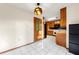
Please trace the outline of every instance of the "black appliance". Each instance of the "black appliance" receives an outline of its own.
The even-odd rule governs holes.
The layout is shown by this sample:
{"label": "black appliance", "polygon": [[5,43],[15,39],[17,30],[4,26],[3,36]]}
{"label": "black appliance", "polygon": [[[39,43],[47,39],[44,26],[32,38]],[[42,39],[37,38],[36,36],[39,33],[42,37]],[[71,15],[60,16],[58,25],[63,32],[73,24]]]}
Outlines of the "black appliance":
{"label": "black appliance", "polygon": [[69,52],[73,53],[74,54],[79,55],[79,24],[70,24],[69,27]]}

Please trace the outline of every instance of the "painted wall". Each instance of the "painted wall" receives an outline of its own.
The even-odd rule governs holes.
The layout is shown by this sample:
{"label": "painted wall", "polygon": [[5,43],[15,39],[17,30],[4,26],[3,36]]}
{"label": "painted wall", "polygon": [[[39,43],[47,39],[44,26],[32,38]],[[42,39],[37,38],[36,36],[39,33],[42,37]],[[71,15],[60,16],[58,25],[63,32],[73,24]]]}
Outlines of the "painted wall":
{"label": "painted wall", "polygon": [[26,44],[33,42],[33,15],[27,12],[21,10],[15,7],[11,6],[7,4],[0,4],[0,52],[10,49],[16,47]]}
{"label": "painted wall", "polygon": [[72,24],[79,23],[79,4],[78,3],[74,3],[72,4],[68,4],[67,9],[67,17],[69,24]]}

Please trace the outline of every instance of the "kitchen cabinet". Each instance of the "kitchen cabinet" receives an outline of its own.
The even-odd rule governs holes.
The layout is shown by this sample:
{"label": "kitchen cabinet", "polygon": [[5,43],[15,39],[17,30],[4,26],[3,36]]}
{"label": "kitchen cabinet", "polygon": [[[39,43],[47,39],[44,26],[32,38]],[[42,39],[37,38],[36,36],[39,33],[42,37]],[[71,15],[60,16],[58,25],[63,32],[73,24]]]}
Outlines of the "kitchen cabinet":
{"label": "kitchen cabinet", "polygon": [[60,10],[60,27],[62,28],[66,28],[66,7],[65,7],[61,9]]}
{"label": "kitchen cabinet", "polygon": [[66,48],[66,30],[58,30],[60,31],[56,32],[56,44],[62,46]]}

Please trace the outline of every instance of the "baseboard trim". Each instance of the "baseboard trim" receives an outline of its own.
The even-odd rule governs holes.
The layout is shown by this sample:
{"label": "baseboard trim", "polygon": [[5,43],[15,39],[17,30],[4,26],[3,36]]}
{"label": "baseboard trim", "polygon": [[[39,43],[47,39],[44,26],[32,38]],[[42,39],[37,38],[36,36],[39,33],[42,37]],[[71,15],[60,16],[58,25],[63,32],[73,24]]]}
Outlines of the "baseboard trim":
{"label": "baseboard trim", "polygon": [[7,50],[2,52],[0,52],[0,54],[3,54],[11,51],[22,47],[35,43],[36,42],[31,42],[31,43],[23,45],[13,48]]}
{"label": "baseboard trim", "polygon": [[32,44],[39,41],[44,40],[42,39],[37,41],[36,41],[23,45],[13,48],[7,50],[2,52],[0,52],[0,54],[3,54],[11,51],[22,47]]}

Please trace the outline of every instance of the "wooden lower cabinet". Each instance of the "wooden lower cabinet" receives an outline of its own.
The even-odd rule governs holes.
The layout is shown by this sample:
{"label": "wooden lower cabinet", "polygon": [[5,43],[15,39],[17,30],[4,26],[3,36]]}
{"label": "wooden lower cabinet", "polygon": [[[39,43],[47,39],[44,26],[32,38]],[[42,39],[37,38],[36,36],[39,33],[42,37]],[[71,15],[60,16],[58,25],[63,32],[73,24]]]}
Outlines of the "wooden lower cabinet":
{"label": "wooden lower cabinet", "polygon": [[57,44],[66,48],[66,32],[62,32],[60,33],[56,33],[56,44]]}

